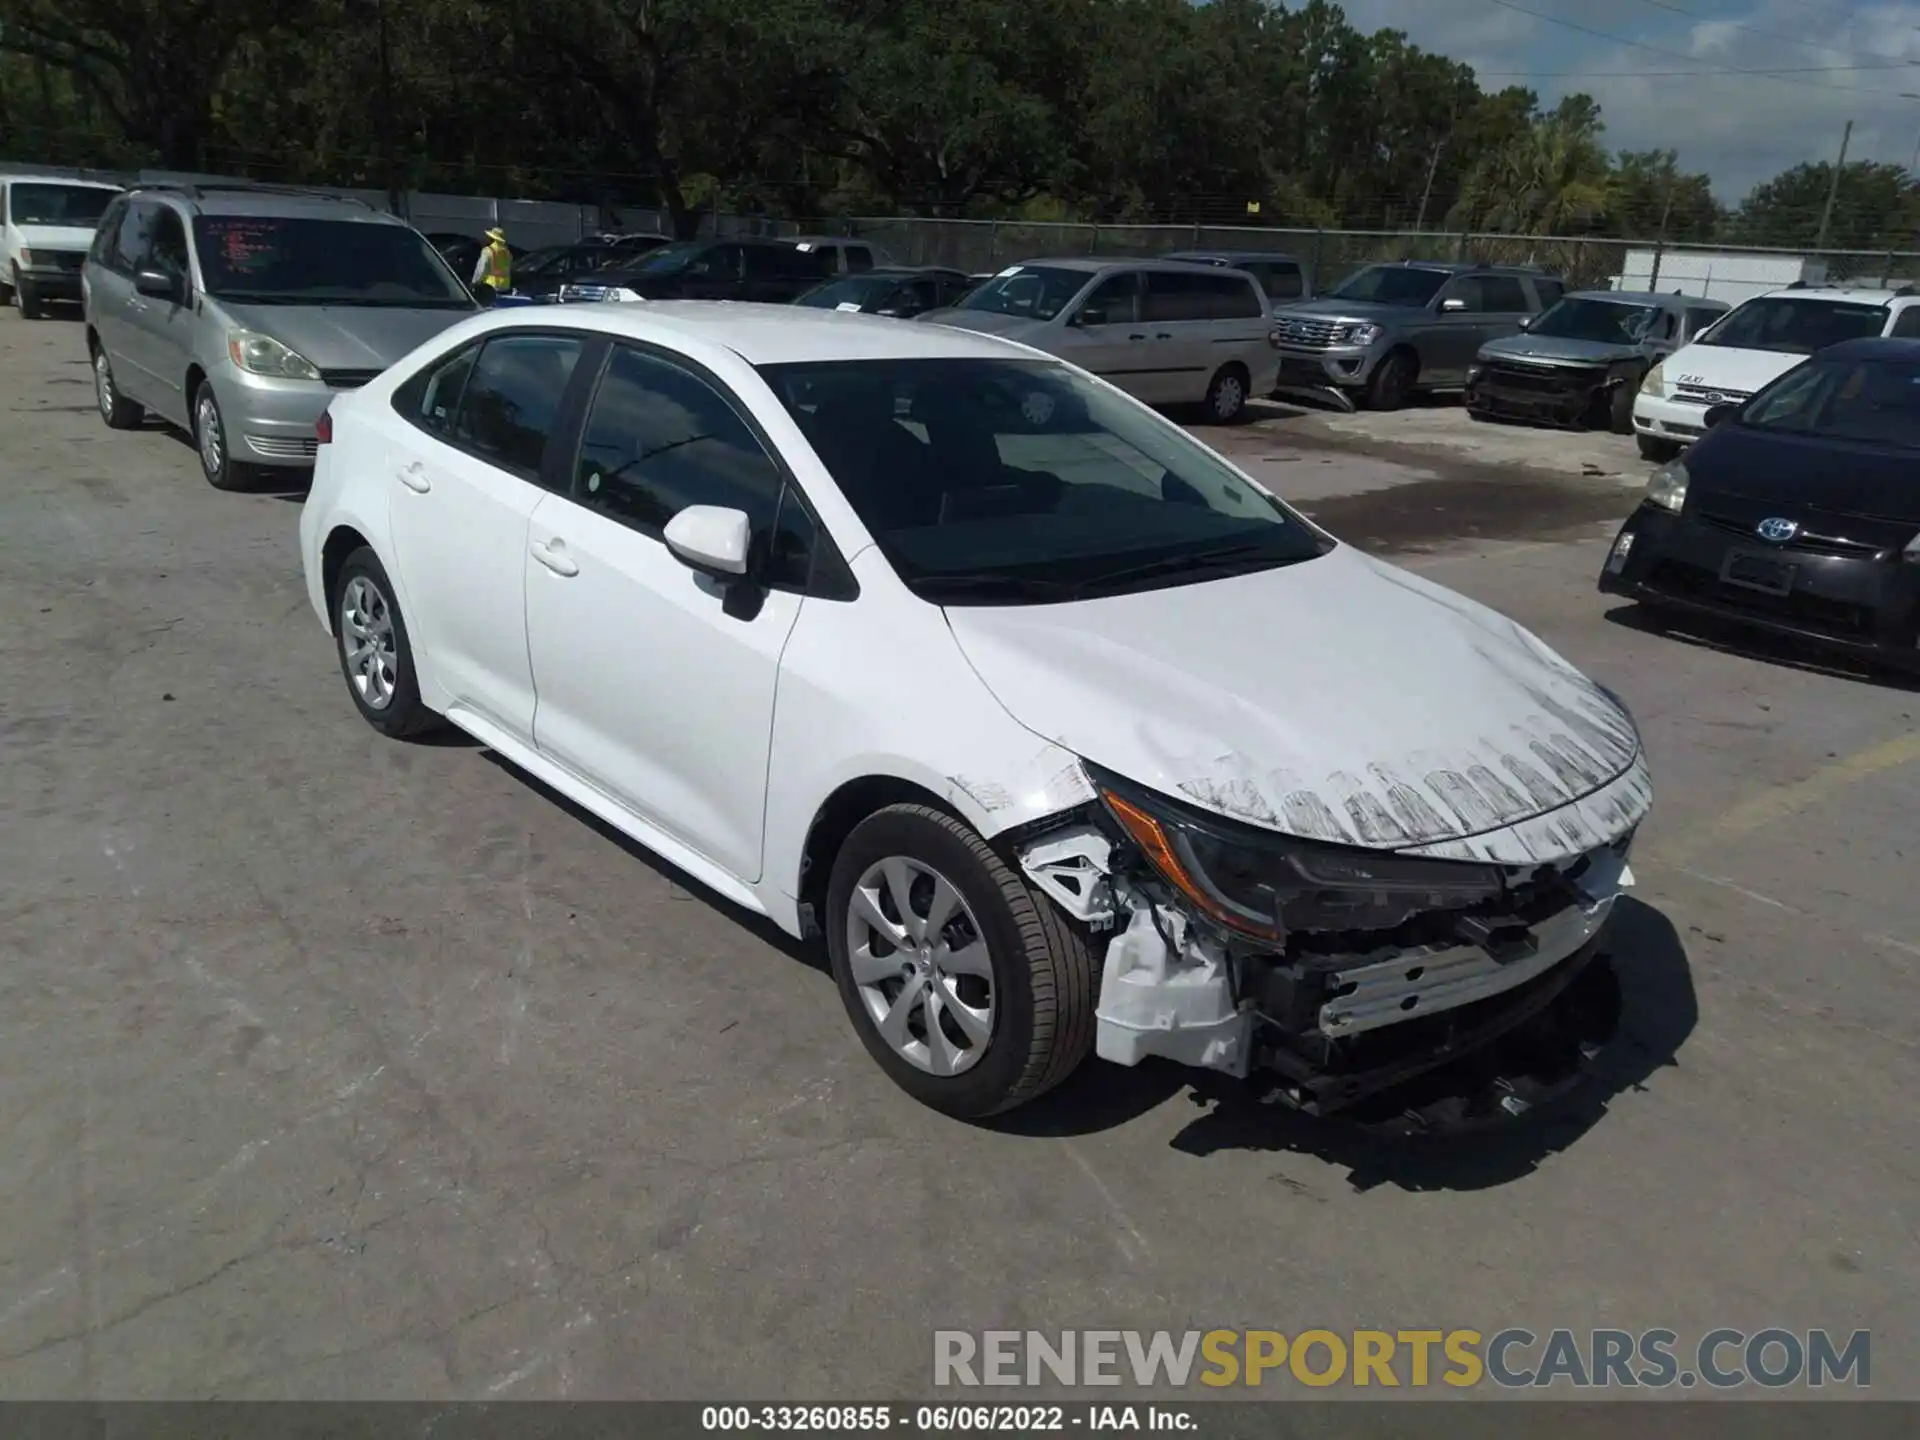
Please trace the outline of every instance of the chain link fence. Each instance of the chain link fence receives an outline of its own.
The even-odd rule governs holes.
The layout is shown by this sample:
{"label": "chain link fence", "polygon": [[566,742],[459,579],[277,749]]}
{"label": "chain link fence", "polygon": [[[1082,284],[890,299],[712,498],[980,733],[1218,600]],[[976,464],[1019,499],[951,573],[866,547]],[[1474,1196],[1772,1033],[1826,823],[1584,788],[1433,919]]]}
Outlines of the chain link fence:
{"label": "chain link fence", "polygon": [[[1305,263],[1317,289],[1327,287],[1361,265],[1385,261],[1413,260],[1531,265],[1565,279],[1571,288],[1607,288],[1616,277],[1631,274],[1672,289],[1701,270],[1686,257],[1752,255],[1822,266],[1827,283],[1870,286],[1920,281],[1920,251],[1788,251],[1745,247],[1665,245],[1649,240],[1421,231],[1375,231],[1159,225],[1116,225],[935,219],[915,217],[853,217],[799,222],[798,231],[863,237],[900,264],[949,266],[975,274],[990,273],[1010,264],[1056,255],[1145,256],[1194,249],[1242,250],[1289,254]],[[1647,270],[1646,256],[1657,256],[1667,279]],[[1806,279],[1819,278],[1810,267]]]}

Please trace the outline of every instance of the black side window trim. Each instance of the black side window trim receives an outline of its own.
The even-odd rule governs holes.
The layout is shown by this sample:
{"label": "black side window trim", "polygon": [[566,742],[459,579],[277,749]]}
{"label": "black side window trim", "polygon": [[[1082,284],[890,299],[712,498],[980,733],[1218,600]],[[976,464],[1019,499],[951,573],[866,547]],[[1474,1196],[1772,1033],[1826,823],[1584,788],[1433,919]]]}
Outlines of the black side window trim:
{"label": "black side window trim", "polygon": [[566,443],[549,448],[549,465],[564,455],[565,472],[550,489],[562,499],[664,547],[665,541],[588,502],[578,494],[579,459],[593,403],[614,354],[623,348],[675,367],[703,383],[727,406],[769,457],[782,484],[773,509],[775,526],[787,503],[796,501],[812,525],[814,540],[806,585],[770,582],[761,577],[750,577],[763,588],[828,600],[851,601],[858,598],[859,588],[838,546],[776,444],[730,386],[698,361],[678,352],[631,338],[594,334],[599,352],[584,354],[574,373],[579,393],[570,393],[563,410],[565,429],[557,425],[555,435]]}
{"label": "black side window trim", "polygon": [[[607,340],[597,333],[566,328],[540,329],[514,327],[490,332],[447,350],[420,367],[391,393],[390,402],[393,411],[427,438],[469,458],[550,493],[566,496],[571,479],[572,455],[578,443],[579,425],[589,388],[585,377],[597,377]],[[466,402],[468,385],[486,345],[498,338],[530,336],[561,339],[578,343],[581,348],[560,399],[537,473],[502,463],[499,458],[457,440],[457,427]],[[468,351],[474,355],[446,432],[438,431],[423,423],[418,404],[431,377]]]}

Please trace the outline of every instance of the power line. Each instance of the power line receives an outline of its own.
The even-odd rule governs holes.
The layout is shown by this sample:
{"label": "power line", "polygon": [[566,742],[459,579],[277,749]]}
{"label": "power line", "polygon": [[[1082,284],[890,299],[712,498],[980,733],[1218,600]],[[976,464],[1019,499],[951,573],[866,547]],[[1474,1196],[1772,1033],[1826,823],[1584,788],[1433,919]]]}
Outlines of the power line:
{"label": "power line", "polygon": [[[1490,3],[1543,22],[1555,25],[1604,41],[1682,61],[1695,61],[1697,57],[1596,29],[1518,4],[1513,0],[1489,0]],[[1694,73],[1702,74],[1757,76],[1772,79],[1779,83],[1796,84],[1811,88],[1821,88],[1852,94],[1876,94],[1899,98],[1899,92],[1830,84],[1813,80],[1796,79],[1789,75],[1763,70],[1726,67],[1711,67]],[[1897,67],[1865,67],[1875,69]]]}
{"label": "power line", "polygon": [[[1639,0],[1642,4],[1703,23],[1716,25],[1816,51],[1846,54],[1889,61],[1895,66],[1912,65],[1920,62],[1901,56],[1888,55],[1877,51],[1860,51],[1848,46],[1808,40],[1781,32],[1773,31],[1741,22],[1703,15],[1667,0]],[[1841,10],[1837,12],[1857,19],[1855,12]],[[1813,8],[1826,9],[1834,8],[1822,5]]]}
{"label": "power line", "polygon": [[[1733,73],[1763,77],[1858,72],[1881,72],[1904,69],[1919,62],[1892,62],[1874,64],[1769,68],[1732,71],[1717,69],[1657,70],[1636,69],[1627,70],[1503,71],[1475,69],[1475,76],[1485,78],[1532,79],[1567,78],[1651,78],[1694,77]],[[1876,91],[1868,93],[1896,93]]]}

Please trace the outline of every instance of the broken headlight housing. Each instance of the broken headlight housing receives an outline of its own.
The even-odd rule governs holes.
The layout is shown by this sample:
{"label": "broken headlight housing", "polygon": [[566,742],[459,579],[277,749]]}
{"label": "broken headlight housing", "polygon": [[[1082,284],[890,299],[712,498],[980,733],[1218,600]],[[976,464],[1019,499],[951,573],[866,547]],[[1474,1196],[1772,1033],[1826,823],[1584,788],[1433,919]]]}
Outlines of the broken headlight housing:
{"label": "broken headlight housing", "polygon": [[1501,896],[1504,876],[1497,867],[1310,841],[1223,817],[1145,789],[1090,765],[1086,766],[1109,816],[1164,880],[1205,915],[1240,934],[1280,944],[1291,931],[1383,931],[1425,912],[1466,909]]}

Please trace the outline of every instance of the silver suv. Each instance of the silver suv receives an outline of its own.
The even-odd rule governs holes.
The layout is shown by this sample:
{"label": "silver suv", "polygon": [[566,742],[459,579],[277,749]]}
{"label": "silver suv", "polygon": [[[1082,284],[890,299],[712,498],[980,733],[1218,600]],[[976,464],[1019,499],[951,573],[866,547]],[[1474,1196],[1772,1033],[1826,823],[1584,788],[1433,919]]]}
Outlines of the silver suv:
{"label": "silver suv", "polygon": [[242,489],[261,469],[310,469],[317,449],[316,425],[335,392],[363,385],[416,346],[479,309],[474,296],[427,241],[403,221],[353,200],[282,188],[236,184],[136,187],[107,208],[83,267],[81,289],[99,410],[109,427],[131,429],[148,413],[191,432],[207,480],[218,489]]}
{"label": "silver suv", "polygon": [[1523,322],[1561,299],[1563,282],[1531,269],[1419,262],[1367,265],[1312,301],[1275,309],[1276,341],[1281,358],[1280,388],[1325,391],[1375,410],[1396,410],[1415,392],[1463,388],[1483,344],[1520,331]]}

